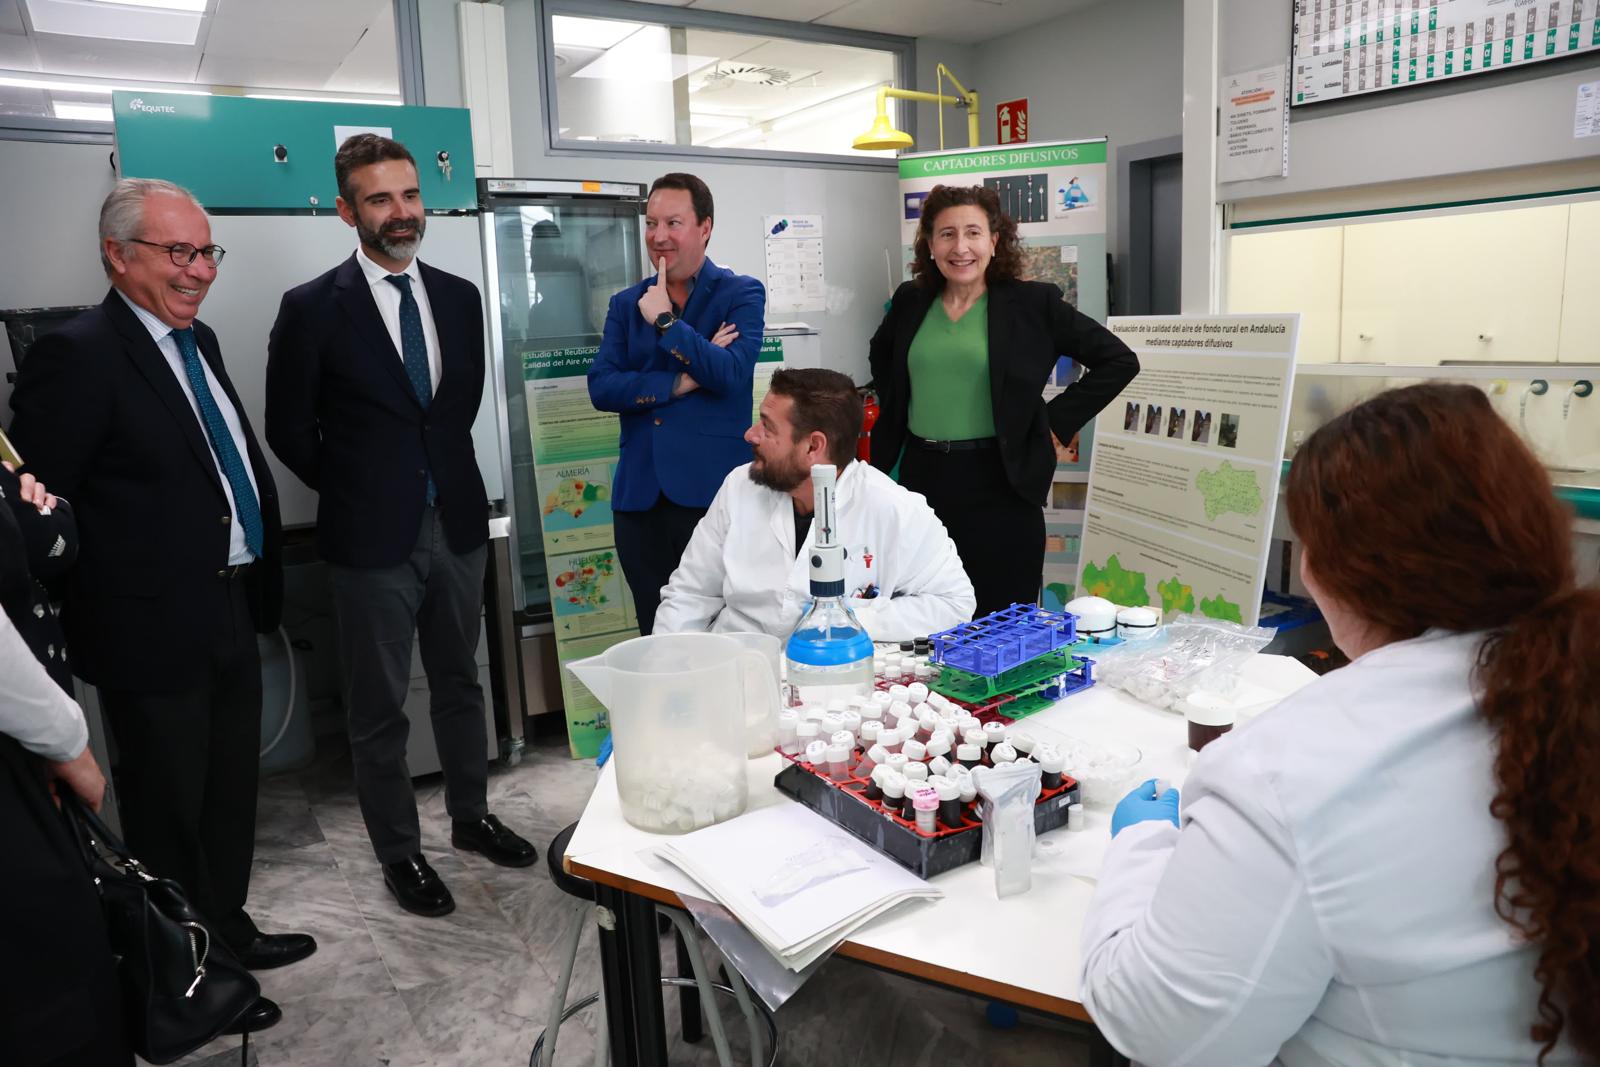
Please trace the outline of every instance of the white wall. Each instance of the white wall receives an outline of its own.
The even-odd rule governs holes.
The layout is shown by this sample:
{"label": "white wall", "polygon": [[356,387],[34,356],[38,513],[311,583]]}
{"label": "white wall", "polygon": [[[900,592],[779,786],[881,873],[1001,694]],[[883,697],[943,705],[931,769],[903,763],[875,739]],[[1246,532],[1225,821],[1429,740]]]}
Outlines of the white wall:
{"label": "white wall", "polygon": [[[1117,147],[1181,135],[1182,125],[1183,0],[1107,0],[1042,24],[979,44],[976,49],[973,87],[983,95],[982,133],[985,144],[996,140],[995,104],[1024,97],[1029,100],[1029,140],[1037,142],[1104,136],[1109,139],[1107,164],[1114,175]],[[1108,199],[1108,222],[1115,219],[1120,191],[1113,182]],[[1118,256],[1114,227],[1108,227],[1108,251]]]}
{"label": "white wall", "polygon": [[[1576,86],[1600,77],[1600,52],[1585,57],[1530,65],[1513,73],[1472,75],[1434,86],[1377,93],[1342,103],[1291,112],[1289,177],[1221,184],[1219,200],[1226,201],[1485,171],[1594,156],[1600,149],[1593,140],[1572,138]],[[1219,5],[1218,65],[1223,76],[1286,61],[1290,44],[1292,18],[1289,0],[1227,0]]]}

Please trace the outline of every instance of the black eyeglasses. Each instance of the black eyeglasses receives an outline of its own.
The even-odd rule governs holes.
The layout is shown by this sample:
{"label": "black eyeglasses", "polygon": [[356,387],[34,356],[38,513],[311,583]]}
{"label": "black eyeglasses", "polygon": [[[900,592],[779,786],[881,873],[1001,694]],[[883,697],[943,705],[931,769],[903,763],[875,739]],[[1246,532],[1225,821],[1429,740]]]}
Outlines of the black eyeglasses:
{"label": "black eyeglasses", "polygon": [[188,243],[161,244],[140,239],[130,239],[131,242],[166,250],[175,266],[187,267],[198,257],[203,257],[210,266],[217,267],[223,260],[226,252],[223,248],[215,244],[203,247],[197,247]]}

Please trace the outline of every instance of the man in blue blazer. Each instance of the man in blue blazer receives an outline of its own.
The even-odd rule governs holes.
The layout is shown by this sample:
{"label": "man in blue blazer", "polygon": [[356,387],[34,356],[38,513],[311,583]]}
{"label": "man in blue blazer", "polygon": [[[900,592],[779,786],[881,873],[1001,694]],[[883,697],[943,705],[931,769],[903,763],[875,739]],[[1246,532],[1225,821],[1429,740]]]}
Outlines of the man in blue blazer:
{"label": "man in blue blazer", "polygon": [[764,329],[765,291],[761,281],[715,265],[704,253],[713,227],[713,200],[708,186],[694,174],[669,173],[654,181],[646,206],[645,241],[657,274],[615,295],[610,303],[601,344],[587,378],[593,406],[620,414],[619,461],[612,501],[617,555],[635,602],[641,635],[651,634],[661,593],[699,522],[728,472],[751,458],[743,436],[751,420],[753,374]]}
{"label": "man in blue blazer", "polygon": [[406,911],[433,917],[453,911],[454,899],[422,854],[418,812],[405,758],[410,723],[404,712],[415,635],[428,681],[431,722],[443,771],[452,844],[509,867],[532,865],[535,849],[488,812],[485,704],[477,667],[489,507],[470,436],[485,384],[484,332],[480,294],[472,282],[420,263],[415,257],[426,227],[415,161],[403,144],[368,132],[346,139],[335,156],[339,216],[359,234],[359,248],[339,266],[285,294],[269,340],[266,405],[267,440],[284,464],[318,493],[317,546],[330,566],[339,633],[346,710],[359,805],[387,887]]}

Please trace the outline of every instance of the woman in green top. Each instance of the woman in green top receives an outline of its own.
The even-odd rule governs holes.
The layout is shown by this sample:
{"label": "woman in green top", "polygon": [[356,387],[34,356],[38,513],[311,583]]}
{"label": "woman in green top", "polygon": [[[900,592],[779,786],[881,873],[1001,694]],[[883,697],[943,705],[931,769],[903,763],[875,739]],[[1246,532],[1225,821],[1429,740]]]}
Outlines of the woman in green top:
{"label": "woman in green top", "polygon": [[[925,496],[950,533],[976,591],[978,616],[1018,603],[1036,603],[1042,576],[1045,534],[1042,509],[1057,465],[1052,436],[1066,443],[1139,372],[1136,356],[1104,327],[1067,304],[1057,285],[1021,280],[1022,259],[1016,224],[1001,211],[997,194],[988,188],[938,186],[925,199],[915,243],[912,281],[901,286],[870,344],[869,361],[881,412],[872,434],[872,463],[888,471],[899,461],[901,483]],[[1046,405],[1042,393],[1060,355],[1081,363],[1087,372]]]}

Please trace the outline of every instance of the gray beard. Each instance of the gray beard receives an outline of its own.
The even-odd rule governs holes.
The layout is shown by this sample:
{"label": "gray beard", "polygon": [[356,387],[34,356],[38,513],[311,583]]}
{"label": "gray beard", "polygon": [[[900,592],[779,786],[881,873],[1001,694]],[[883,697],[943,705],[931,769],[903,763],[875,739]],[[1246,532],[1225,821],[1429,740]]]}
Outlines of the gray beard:
{"label": "gray beard", "polygon": [[368,229],[365,225],[358,222],[357,229],[359,238],[364,245],[374,248],[389,258],[397,260],[408,260],[414,257],[425,234],[426,222],[424,217],[419,217],[416,221],[416,237],[403,241],[393,239],[382,232]]}

